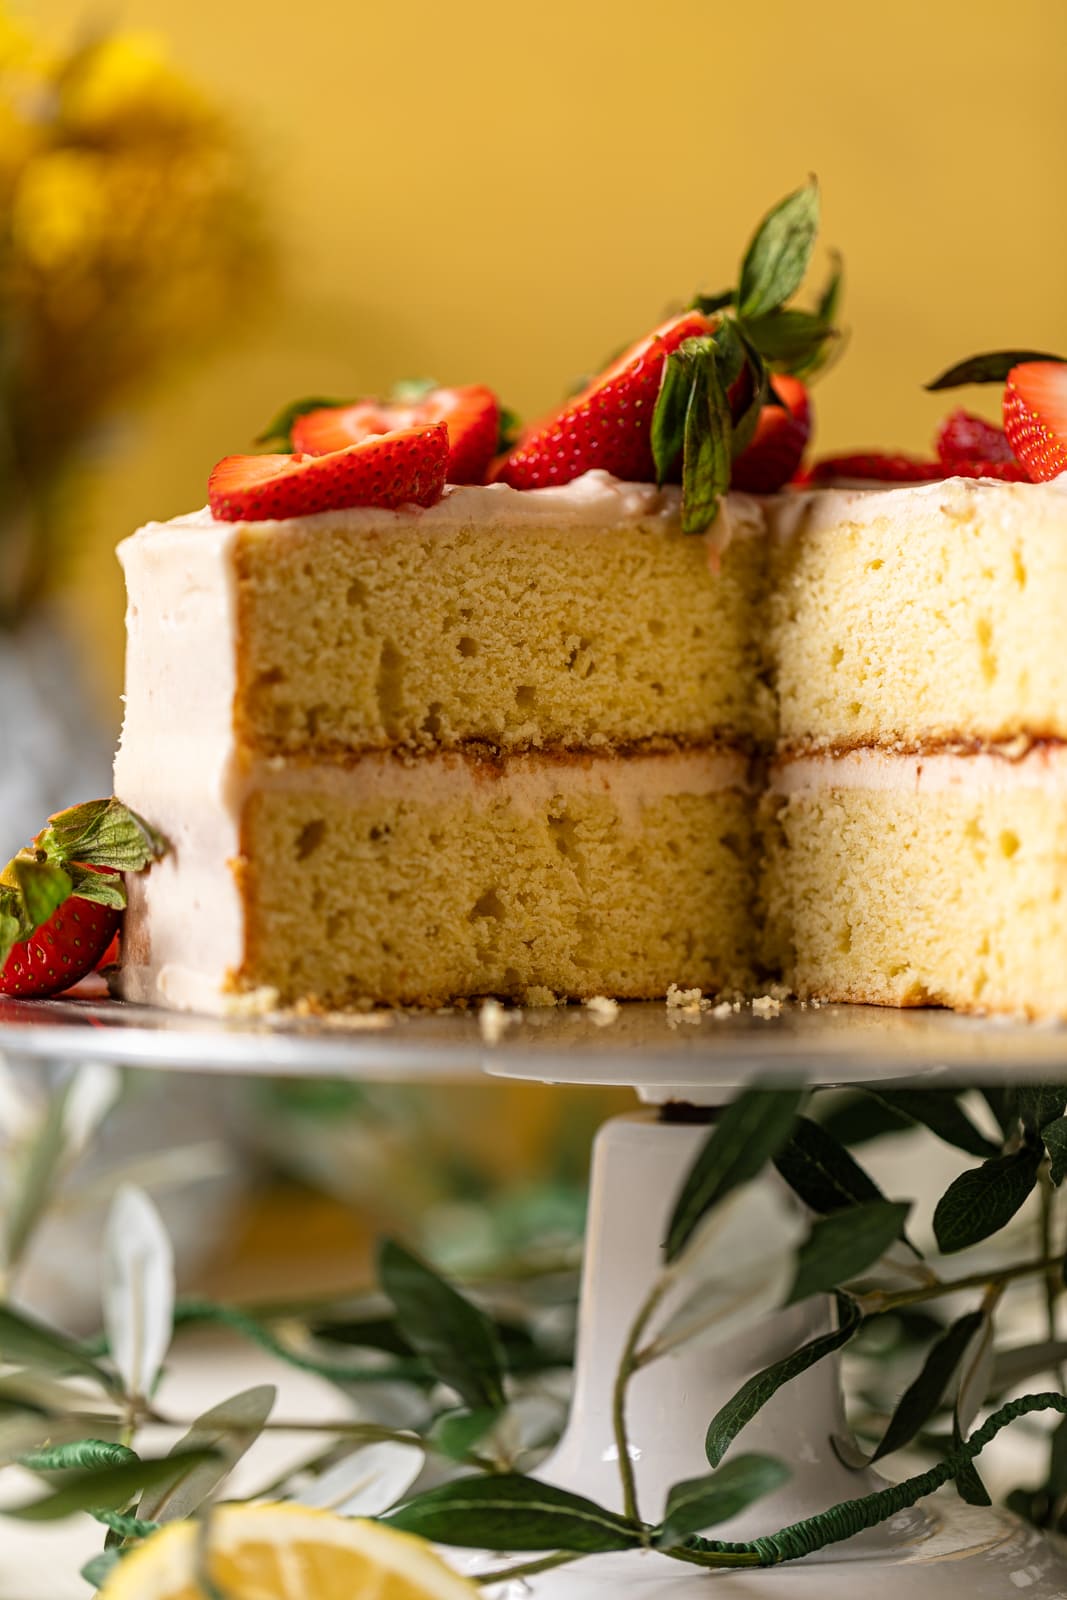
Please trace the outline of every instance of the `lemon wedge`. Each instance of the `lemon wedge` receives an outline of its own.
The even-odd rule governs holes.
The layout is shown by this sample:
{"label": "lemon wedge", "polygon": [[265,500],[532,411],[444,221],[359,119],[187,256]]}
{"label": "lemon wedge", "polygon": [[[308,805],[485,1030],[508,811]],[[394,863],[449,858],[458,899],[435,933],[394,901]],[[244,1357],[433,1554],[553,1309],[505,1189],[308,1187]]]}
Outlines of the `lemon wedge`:
{"label": "lemon wedge", "polygon": [[[481,1591],[449,1568],[427,1543],[374,1522],[290,1504],[224,1505],[211,1516],[206,1571],[225,1600],[470,1600]],[[101,1590],[101,1600],[205,1600],[195,1578],[198,1528],[190,1522],[174,1522],[152,1535],[115,1567]]]}

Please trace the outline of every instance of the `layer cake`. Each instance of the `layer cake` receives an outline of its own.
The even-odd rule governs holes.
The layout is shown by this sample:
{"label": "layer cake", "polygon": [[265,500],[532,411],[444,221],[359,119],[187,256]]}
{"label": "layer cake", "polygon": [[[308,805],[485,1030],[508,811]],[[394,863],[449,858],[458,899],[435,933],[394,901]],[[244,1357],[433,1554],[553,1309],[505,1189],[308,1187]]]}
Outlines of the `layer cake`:
{"label": "layer cake", "polygon": [[355,509],[281,521],[217,522],[208,512],[144,528],[120,548],[129,591],[126,723],[116,764],[116,791],[163,830],[173,850],[147,877],[132,881],[120,988],[127,998],[224,1011],[243,990],[334,1008],[372,1001],[436,1004],[467,995],[656,997],[672,982],[712,989],[748,982],[754,954],[755,839],[749,753],[772,734],[773,710],[752,609],[761,603],[765,540],[756,502],[734,495],[722,509],[716,537],[728,547],[714,572],[705,539],[680,532],[677,491],[626,484],[594,471],[562,489],[452,488],[429,510]]}

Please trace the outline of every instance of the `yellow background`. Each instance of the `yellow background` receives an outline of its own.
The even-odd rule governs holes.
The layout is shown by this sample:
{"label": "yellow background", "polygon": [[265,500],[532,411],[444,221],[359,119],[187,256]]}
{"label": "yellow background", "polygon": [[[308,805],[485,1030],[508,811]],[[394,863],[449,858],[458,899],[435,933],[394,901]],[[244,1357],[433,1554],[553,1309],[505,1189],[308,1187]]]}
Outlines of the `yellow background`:
{"label": "yellow background", "polygon": [[[920,383],[948,362],[979,349],[1028,345],[1067,352],[1067,90],[1067,0],[785,3],[699,0],[540,0],[537,4],[412,0],[129,0],[107,7],[111,22],[153,30],[167,40],[176,63],[235,111],[252,137],[283,252],[284,286],[251,335],[174,383],[124,426],[86,501],[77,573],[98,638],[98,681],[113,707],[120,661],[121,590],[110,547],[135,524],[203,504],[207,471],[218,456],[243,448],[281,402],[300,394],[376,392],[404,375],[487,382],[527,415],[549,407],[569,383],[700,288],[728,285],[753,222],[770,203],[815,171],[824,186],[824,239],[845,253],[850,349],[817,393],[818,448],[925,446],[946,400],[921,394]],[[58,41],[99,9],[87,0],[43,0],[24,15]],[[966,403],[995,411],[992,391],[966,391]]]}

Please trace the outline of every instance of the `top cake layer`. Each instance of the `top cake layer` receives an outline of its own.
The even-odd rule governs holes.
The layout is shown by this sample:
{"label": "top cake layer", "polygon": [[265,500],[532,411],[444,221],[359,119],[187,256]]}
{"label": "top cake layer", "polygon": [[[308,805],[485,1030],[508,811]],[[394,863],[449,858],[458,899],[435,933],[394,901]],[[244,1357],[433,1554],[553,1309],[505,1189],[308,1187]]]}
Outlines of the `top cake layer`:
{"label": "top cake layer", "polygon": [[504,485],[451,490],[430,510],[351,510],[280,522],[219,524],[207,512],[144,528],[119,547],[129,586],[130,687],[143,702],[151,700],[153,675],[185,671],[182,654],[193,646],[183,619],[201,611],[204,585],[213,586],[217,627],[232,636],[235,659],[234,721],[240,745],[257,753],[335,755],[392,747],[452,747],[474,740],[505,749],[622,747],[651,740],[702,743],[721,738],[766,738],[774,731],[770,693],[761,678],[757,617],[763,590],[763,520],[756,502],[732,495],[720,514],[729,537],[719,572],[711,571],[707,540],[680,532],[677,491],[623,484],[595,471],[564,488],[521,493]]}
{"label": "top cake layer", "polygon": [[957,478],[893,490],[825,490],[781,497],[770,506],[771,546],[767,641],[774,665],[780,736],[785,745],[849,746],[874,743],[916,746],[946,741],[1003,741],[1020,736],[1067,738],[1067,648],[1063,639],[1067,607],[1067,479],[1032,485]]}

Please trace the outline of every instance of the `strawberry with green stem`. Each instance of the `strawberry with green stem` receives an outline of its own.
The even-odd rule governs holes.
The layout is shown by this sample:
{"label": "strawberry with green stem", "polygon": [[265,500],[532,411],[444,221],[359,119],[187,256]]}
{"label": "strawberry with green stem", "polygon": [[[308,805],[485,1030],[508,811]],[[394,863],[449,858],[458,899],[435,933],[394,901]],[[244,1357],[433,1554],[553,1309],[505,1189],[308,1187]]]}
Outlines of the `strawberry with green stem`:
{"label": "strawberry with green stem", "polygon": [[[682,487],[682,525],[686,532],[701,533],[714,521],[721,497],[730,487],[734,464],[752,444],[767,407],[782,409],[783,402],[771,387],[772,372],[809,378],[829,359],[838,336],[834,323],[842,283],[838,266],[814,311],[791,308],[786,304],[801,286],[813,251],[819,216],[818,188],[813,181],[777,205],[761,223],[746,252],[736,290],[697,298],[690,310],[655,329],[580,393],[532,430],[498,464],[495,477],[523,489],[568,482],[594,467],[626,479],[663,483],[680,476]],[[764,463],[750,462],[749,485],[770,493],[786,480],[770,452]]]}
{"label": "strawberry with green stem", "polygon": [[166,851],[163,839],[145,822],[115,798],[90,802],[55,814],[30,847],[21,850],[0,873],[0,994],[40,997],[63,992],[95,969],[115,937],[127,899],[122,872],[142,870]]}

